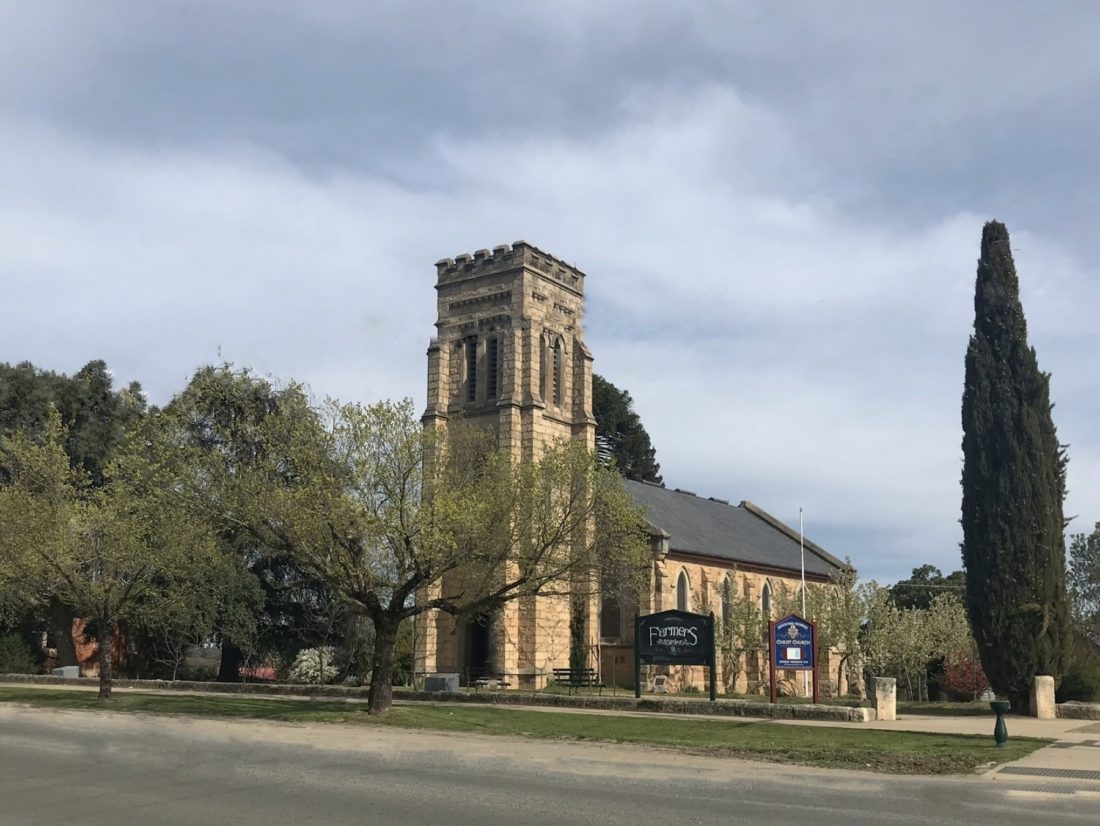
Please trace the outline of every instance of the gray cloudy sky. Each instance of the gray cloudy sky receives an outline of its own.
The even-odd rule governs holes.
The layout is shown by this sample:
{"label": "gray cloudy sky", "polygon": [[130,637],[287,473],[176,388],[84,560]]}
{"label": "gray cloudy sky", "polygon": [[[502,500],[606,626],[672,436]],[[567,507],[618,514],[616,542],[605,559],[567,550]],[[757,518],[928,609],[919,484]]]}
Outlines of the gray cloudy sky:
{"label": "gray cloudy sky", "polygon": [[981,224],[996,216],[1011,230],[1032,340],[1052,381],[1056,423],[1070,450],[1068,511],[1080,531],[1100,519],[1100,438],[1095,428],[1100,272],[1091,252],[1099,206],[1100,5],[1088,2],[623,2],[619,0],[534,2],[212,0],[78,3],[39,0],[0,6],[0,271],[4,300],[0,358],[71,372],[92,358],[105,358],[120,383],[139,379],[157,404],[181,389],[197,365],[224,359],[346,399],[424,398],[425,348],[433,331],[435,259],[524,238],[588,272],[587,336],[601,373],[630,392],[656,446],[667,484],[734,500],[749,499],[794,524],[803,505],[808,535],[855,562],[864,576],[893,580],[923,562],[958,567],[961,388]]}

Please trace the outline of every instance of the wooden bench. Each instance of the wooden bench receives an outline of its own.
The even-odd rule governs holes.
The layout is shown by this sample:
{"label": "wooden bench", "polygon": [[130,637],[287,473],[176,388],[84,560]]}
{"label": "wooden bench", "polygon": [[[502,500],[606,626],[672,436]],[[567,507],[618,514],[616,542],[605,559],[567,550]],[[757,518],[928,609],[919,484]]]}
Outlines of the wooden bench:
{"label": "wooden bench", "polygon": [[577,689],[586,688],[598,688],[601,696],[604,685],[600,682],[595,669],[591,668],[576,669],[572,668],[554,668],[552,671],[555,684],[566,686],[571,694]]}

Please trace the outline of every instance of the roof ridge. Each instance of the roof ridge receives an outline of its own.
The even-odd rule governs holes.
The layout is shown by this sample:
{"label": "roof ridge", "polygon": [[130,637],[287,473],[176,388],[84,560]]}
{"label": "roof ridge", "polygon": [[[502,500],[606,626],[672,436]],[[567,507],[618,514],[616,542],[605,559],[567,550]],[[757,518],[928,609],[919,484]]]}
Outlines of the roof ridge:
{"label": "roof ridge", "polygon": [[705,496],[690,490],[678,488],[667,488],[663,482],[660,483],[642,479],[633,479],[623,478],[627,482],[634,482],[667,491],[673,493],[681,494],[713,502],[724,505],[731,506],[731,500],[724,498],[712,496]]}

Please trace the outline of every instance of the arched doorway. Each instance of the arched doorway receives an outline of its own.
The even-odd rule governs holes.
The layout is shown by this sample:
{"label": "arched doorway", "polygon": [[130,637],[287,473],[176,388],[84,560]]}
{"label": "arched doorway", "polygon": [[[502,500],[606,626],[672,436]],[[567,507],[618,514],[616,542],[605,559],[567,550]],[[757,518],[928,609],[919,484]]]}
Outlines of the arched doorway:
{"label": "arched doorway", "polygon": [[489,676],[492,668],[492,620],[489,614],[480,614],[470,618],[466,623],[464,638],[464,672],[463,677],[466,684],[470,684],[475,680]]}

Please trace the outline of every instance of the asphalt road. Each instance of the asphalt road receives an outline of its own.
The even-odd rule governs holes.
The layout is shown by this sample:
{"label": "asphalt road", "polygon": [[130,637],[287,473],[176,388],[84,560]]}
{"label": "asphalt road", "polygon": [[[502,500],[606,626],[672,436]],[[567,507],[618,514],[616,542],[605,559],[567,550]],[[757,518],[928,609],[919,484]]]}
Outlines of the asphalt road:
{"label": "asphalt road", "polygon": [[51,824],[445,824],[714,824],[951,824],[1094,824],[1100,822],[1100,783],[1087,784],[1091,791],[1068,785],[974,779],[906,778],[729,761],[640,748],[332,726],[306,726],[83,712],[61,712],[0,706],[0,824],[47,826]]}

